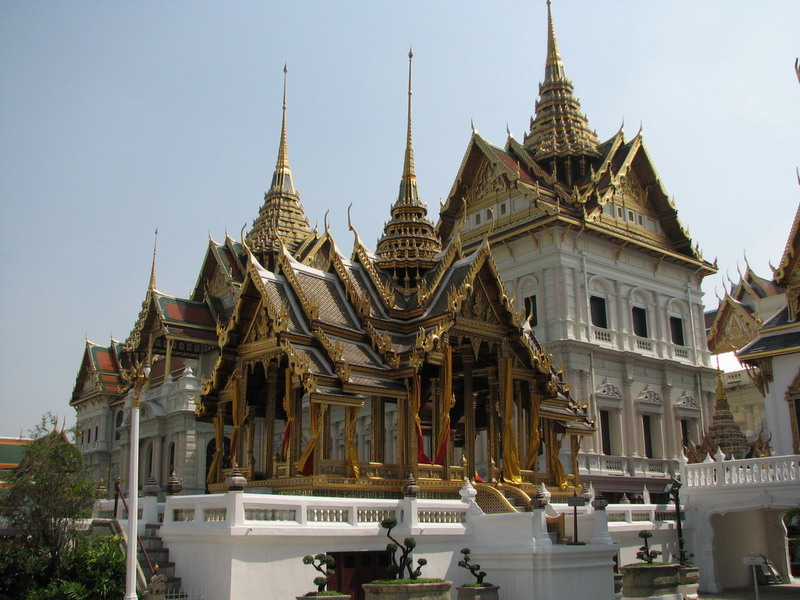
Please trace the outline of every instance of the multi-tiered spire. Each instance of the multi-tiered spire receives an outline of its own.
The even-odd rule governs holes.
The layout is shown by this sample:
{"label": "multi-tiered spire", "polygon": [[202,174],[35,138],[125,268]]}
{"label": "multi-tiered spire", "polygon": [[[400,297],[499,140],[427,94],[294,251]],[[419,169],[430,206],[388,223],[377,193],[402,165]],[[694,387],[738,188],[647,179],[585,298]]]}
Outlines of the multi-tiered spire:
{"label": "multi-tiered spire", "polygon": [[559,52],[551,10],[550,0],[547,2],[548,20],[548,39],[544,81],[539,85],[539,98],[535,105],[535,114],[530,123],[530,132],[525,136],[524,147],[532,152],[536,160],[554,157],[570,157],[597,156],[598,139],[596,135],[589,127],[588,120],[580,111],[580,104],[573,94],[573,84],[566,76],[563,63]]}
{"label": "multi-tiered spire", "polygon": [[281,240],[291,252],[295,250],[311,231],[298,193],[294,186],[288,156],[286,117],[287,104],[286,99],[288,69],[284,65],[284,78],[281,133],[277,161],[270,188],[265,194],[263,204],[246,239],[249,246],[256,256],[261,257],[279,247]]}
{"label": "multi-tiered spire", "polygon": [[376,265],[391,274],[394,282],[402,290],[410,291],[416,288],[420,276],[436,264],[435,257],[441,250],[441,243],[435,232],[434,224],[427,219],[427,208],[420,200],[414,166],[412,139],[412,64],[413,52],[409,50],[407,129],[407,138],[402,178],[400,184],[398,198],[391,210],[391,220],[385,225],[383,234],[378,242],[376,252],[377,256]]}

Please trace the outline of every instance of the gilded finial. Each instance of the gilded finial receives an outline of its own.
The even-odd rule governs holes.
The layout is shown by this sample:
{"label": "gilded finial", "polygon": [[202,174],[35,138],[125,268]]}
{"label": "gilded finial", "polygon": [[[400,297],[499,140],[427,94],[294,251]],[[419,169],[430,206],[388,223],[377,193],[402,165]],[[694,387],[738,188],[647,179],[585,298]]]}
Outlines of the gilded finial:
{"label": "gilded finial", "polygon": [[408,93],[407,116],[407,139],[403,175],[403,179],[415,177],[414,168],[414,161],[412,141],[412,66],[413,52],[410,47],[408,54],[409,61],[408,72]]}
{"label": "gilded finial", "polygon": [[158,229],[156,227],[154,235],[154,242],[152,262],[151,268],[151,272],[149,284],[149,290],[156,290],[156,266],[157,244]]}
{"label": "gilded finial", "polygon": [[476,134],[478,133],[474,123],[473,119],[470,120],[470,125],[472,134]]}
{"label": "gilded finial", "polygon": [[351,215],[352,201],[348,206],[347,210],[348,226],[348,230],[353,231],[354,231],[354,228],[352,224]]}
{"label": "gilded finial", "polygon": [[287,133],[286,124],[287,96],[287,91],[288,69],[285,63],[283,71],[284,75],[282,103],[282,122],[279,149],[276,170],[289,170],[288,153]]}
{"label": "gilded finial", "polygon": [[324,228],[326,235],[329,231],[329,225],[328,216],[330,211],[327,209],[324,215]]}

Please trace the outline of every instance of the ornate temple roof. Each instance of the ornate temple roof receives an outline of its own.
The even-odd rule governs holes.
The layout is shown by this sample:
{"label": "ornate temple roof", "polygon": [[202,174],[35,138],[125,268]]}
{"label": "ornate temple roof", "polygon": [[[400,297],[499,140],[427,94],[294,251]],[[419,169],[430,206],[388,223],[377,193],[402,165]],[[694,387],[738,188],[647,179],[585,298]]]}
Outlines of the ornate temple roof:
{"label": "ornate temple roof", "polygon": [[524,140],[524,146],[537,160],[555,157],[564,157],[597,156],[599,143],[596,134],[590,129],[587,118],[580,112],[580,103],[574,95],[573,83],[567,78],[558,47],[550,4],[547,0],[548,24],[547,54],[544,80],[539,87],[539,98],[535,105],[535,116],[531,118],[529,131]]}
{"label": "ornate temple roof", "polygon": [[312,233],[297,191],[294,186],[288,155],[286,119],[286,76],[288,71],[285,65],[281,133],[276,165],[269,190],[265,193],[264,202],[246,238],[248,246],[258,256],[277,251],[281,241],[292,251],[296,250]]}
{"label": "ornate temple roof", "polygon": [[[458,231],[466,248],[474,247],[487,233],[494,246],[555,224],[582,229],[626,247],[634,247],[656,258],[683,264],[706,274],[716,272],[716,267],[705,260],[679,218],[675,203],[667,194],[644,143],[641,130],[628,140],[622,128],[604,143],[598,142],[572,93],[572,83],[566,78],[555,35],[551,10],[548,2],[548,50],[545,65],[545,80],[542,84],[535,117],[531,121],[531,130],[522,144],[510,134],[503,148],[490,144],[474,131],[446,202],[441,208],[437,231],[443,244],[447,244]],[[461,227],[467,215],[502,202],[509,197],[514,198],[515,207],[505,206],[506,214],[493,214],[477,226]]]}
{"label": "ornate temple roof", "polygon": [[88,392],[117,395],[122,393],[125,389],[127,384],[122,372],[120,357],[121,344],[112,338],[109,346],[99,345],[86,339],[84,355],[75,382],[71,401],[72,405]]}
{"label": "ornate temple roof", "polygon": [[412,72],[411,68],[413,53],[409,52],[407,134],[403,170],[397,200],[391,208],[391,220],[385,224],[383,234],[378,242],[375,253],[377,257],[375,263],[377,267],[390,273],[396,286],[403,290],[415,289],[417,280],[421,273],[435,266],[435,257],[441,250],[441,242],[436,234],[434,224],[427,219],[427,208],[420,199],[414,165],[412,138]]}
{"label": "ornate temple roof", "polygon": [[738,458],[745,458],[750,450],[750,444],[734,420],[729,406],[722,379],[722,371],[717,371],[716,400],[711,424],[708,429],[708,436],[711,442],[719,448],[728,456],[734,455]]}

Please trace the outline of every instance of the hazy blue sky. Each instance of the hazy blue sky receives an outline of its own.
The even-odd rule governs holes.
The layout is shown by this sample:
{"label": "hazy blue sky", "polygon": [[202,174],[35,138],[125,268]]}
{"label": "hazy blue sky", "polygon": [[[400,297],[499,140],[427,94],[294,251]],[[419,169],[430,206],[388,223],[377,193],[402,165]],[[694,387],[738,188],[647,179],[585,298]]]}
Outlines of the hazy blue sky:
{"label": "hazy blue sky", "polygon": [[[218,241],[253,223],[272,174],[278,144],[283,64],[289,63],[289,157],[309,220],[322,226],[326,209],[341,251],[349,255],[353,239],[346,226],[346,206],[352,202],[355,227],[373,249],[396,195],[402,168],[405,121],[407,50],[414,48],[414,145],[420,189],[434,220],[449,191],[469,139],[471,119],[485,139],[502,146],[507,125],[519,140],[527,129],[543,72],[546,44],[545,0],[508,1],[282,2],[46,2],[0,1],[0,217],[4,226],[1,245],[0,435],[23,435],[46,410],[75,418],[68,404],[86,338],[99,343],[126,339],[136,320],[148,283],[154,229],[158,228],[158,289],[184,298],[195,283],[209,234]],[[645,144],[684,221],[710,261],[718,256],[721,275],[706,280],[706,304],[713,304],[726,270],[734,279],[745,250],[751,266],[765,277],[780,258],[800,195],[795,170],[800,163],[800,89],[792,67],[800,51],[800,5],[798,1],[554,0],[553,9],[561,54],[589,121],[604,141],[624,123],[629,138],[643,125]]]}

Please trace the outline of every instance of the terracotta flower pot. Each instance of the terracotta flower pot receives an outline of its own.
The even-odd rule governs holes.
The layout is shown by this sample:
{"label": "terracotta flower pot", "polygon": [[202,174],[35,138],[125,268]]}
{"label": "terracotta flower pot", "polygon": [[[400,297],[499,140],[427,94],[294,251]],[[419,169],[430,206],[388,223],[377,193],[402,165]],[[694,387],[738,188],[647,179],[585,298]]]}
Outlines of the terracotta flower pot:
{"label": "terracotta flower pot", "polygon": [[490,585],[480,586],[461,586],[457,588],[458,592],[457,600],[499,600],[499,586]]}
{"label": "terracotta flower pot", "polygon": [[677,599],[681,598],[679,590],[679,574],[680,564],[647,564],[643,563],[627,565],[621,568],[623,575],[623,586],[622,590],[623,598],[646,598],[664,596],[668,597],[673,596]]}
{"label": "terracotta flower pot", "polygon": [[362,587],[365,593],[365,600],[449,600],[450,596],[449,592],[452,586],[452,582],[448,581],[443,582],[411,584],[376,584],[378,583],[364,584]]}

